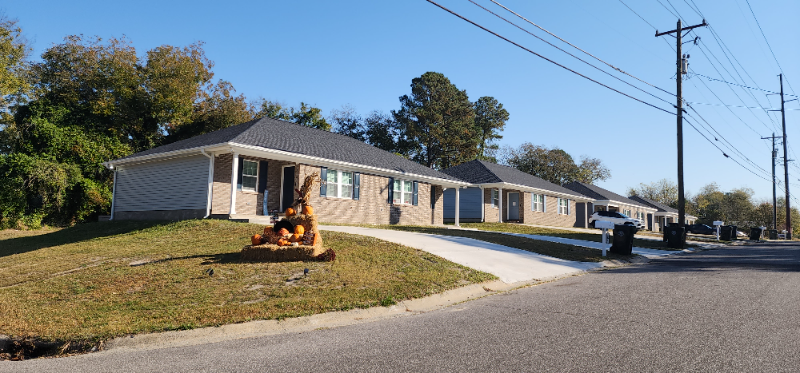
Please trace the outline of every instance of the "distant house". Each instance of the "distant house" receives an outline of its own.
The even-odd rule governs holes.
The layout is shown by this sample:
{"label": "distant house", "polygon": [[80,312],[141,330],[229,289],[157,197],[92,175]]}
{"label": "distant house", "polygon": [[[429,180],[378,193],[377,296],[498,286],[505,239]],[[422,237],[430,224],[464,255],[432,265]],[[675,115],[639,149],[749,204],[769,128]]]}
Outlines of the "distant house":
{"label": "distant house", "polygon": [[111,215],[113,220],[136,219],[165,219],[172,220],[210,217],[243,219],[285,210],[297,196],[296,192],[307,175],[317,172],[325,181],[313,195],[311,202],[321,222],[384,224],[443,224],[443,188],[465,187],[468,183],[346,136],[270,118],[263,118],[144,151],[104,164],[115,172]]}
{"label": "distant house", "polygon": [[595,200],[586,205],[585,209],[589,211],[589,215],[597,211],[615,211],[643,221],[649,230],[654,230],[654,215],[658,209],[646,204],[633,200],[592,184],[577,182],[573,182],[563,186],[573,191],[590,197]]}
{"label": "distant house", "polygon": [[459,202],[458,211],[459,221],[496,222],[514,221],[529,224],[567,227],[580,226],[585,228],[588,224],[588,215],[578,205],[593,201],[594,199],[510,167],[479,160],[474,160],[442,171],[443,173],[475,185],[464,190],[448,189],[444,191],[444,221],[455,221],[457,194]]}
{"label": "distant house", "polygon": [[[654,213],[655,221],[652,231],[662,231],[665,224],[677,222],[679,215],[678,210],[653,200],[638,196],[629,196],[630,199],[644,204],[656,209],[658,210]],[[686,214],[685,216],[686,224],[694,224],[698,217]]]}

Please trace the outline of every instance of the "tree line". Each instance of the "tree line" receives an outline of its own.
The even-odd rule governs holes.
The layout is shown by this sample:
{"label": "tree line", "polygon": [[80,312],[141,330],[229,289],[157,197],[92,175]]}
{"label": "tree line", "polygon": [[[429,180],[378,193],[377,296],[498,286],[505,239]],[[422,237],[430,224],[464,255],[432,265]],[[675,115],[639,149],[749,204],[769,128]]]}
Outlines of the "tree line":
{"label": "tree line", "polygon": [[584,157],[578,165],[564,150],[543,148],[527,143],[516,149],[497,146],[510,115],[495,97],[483,96],[474,101],[440,72],[427,72],[411,80],[411,93],[399,96],[399,109],[386,113],[374,111],[362,117],[349,105],[324,116],[321,110],[302,101],[297,108],[265,99],[250,100],[237,92],[230,82],[215,78],[214,63],[207,58],[200,42],[181,47],[163,45],[139,54],[129,39],[71,36],[45,50],[38,61],[30,61],[31,48],[16,21],[2,16],[0,20],[0,126],[0,229],[11,227],[39,227],[42,223],[64,225],[96,219],[97,215],[109,212],[113,183],[112,174],[101,163],[148,149],[263,117],[277,118],[320,129],[341,133],[435,169],[442,169],[475,159],[503,163],[559,184],[577,180],[590,182],[610,177],[609,173],[599,160]]}
{"label": "tree line", "polygon": [[[754,199],[754,190],[747,188],[736,188],[726,192],[721,190],[718,184],[712,182],[702,187],[697,194],[686,193],[685,212],[698,217],[698,223],[712,225],[713,221],[723,221],[727,225],[736,225],[741,228],[760,227],[764,226],[771,229],[773,222],[773,205],[771,201]],[[678,189],[676,184],[666,178],[649,184],[641,183],[637,186],[628,188],[628,195],[638,195],[656,201],[674,208],[678,207]],[[776,204],[777,208],[777,224],[778,230],[784,230],[786,222],[785,198],[779,197]],[[800,232],[800,211],[795,207],[791,207],[792,232]]]}

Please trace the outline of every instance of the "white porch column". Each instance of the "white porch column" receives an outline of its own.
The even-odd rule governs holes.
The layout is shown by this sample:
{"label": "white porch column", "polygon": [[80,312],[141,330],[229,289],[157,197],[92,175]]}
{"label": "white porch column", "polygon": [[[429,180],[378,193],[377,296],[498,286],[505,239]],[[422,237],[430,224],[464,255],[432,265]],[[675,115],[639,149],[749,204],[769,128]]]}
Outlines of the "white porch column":
{"label": "white porch column", "polygon": [[503,189],[501,188],[497,188],[499,189],[498,205],[499,213],[498,211],[499,220],[498,220],[501,224],[503,221],[502,215],[503,197]]}
{"label": "white porch column", "polygon": [[485,190],[483,187],[479,187],[480,191],[481,199],[481,222],[485,222],[485,197],[484,192],[485,194]]}
{"label": "white porch column", "polygon": [[238,152],[234,152],[233,154],[231,176],[231,193],[230,202],[229,215],[235,215],[236,213],[235,207],[236,201],[236,197],[238,177],[238,168],[239,156]]}
{"label": "white porch column", "polygon": [[117,170],[119,170],[115,167],[114,169],[112,189],[112,200],[111,207],[110,216],[109,220],[113,221],[114,220],[115,212],[115,204],[116,186]]}
{"label": "white porch column", "polygon": [[457,186],[455,189],[455,225],[456,227],[460,227],[459,219],[460,209],[460,187]]}

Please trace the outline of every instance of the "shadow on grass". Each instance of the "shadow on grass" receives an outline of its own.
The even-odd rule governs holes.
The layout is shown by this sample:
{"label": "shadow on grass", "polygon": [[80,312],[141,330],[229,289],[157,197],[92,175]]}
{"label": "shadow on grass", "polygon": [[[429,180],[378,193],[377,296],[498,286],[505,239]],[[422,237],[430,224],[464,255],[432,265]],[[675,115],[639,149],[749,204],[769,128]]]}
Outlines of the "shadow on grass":
{"label": "shadow on grass", "polygon": [[120,222],[100,222],[79,224],[75,226],[49,233],[41,235],[13,238],[0,241],[0,257],[24,253],[50,247],[75,243],[100,238],[123,234],[131,233],[153,227],[171,223],[164,221],[124,221]]}

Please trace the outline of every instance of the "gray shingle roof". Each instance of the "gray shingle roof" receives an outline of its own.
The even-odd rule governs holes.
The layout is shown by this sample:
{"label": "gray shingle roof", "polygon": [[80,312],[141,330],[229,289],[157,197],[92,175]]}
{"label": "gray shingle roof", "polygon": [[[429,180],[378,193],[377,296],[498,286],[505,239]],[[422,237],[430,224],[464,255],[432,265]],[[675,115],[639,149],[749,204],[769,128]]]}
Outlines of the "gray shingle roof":
{"label": "gray shingle roof", "polygon": [[505,183],[514,184],[571,195],[581,195],[581,194],[527,173],[523,172],[511,167],[480,160],[473,160],[441,171],[442,172],[462,180],[475,184],[485,184],[505,182]]}
{"label": "gray shingle roof", "polygon": [[222,144],[229,142],[271,149],[360,165],[449,180],[459,181],[450,176],[347,136],[296,124],[291,122],[269,118],[261,118],[244,123],[169,144],[143,151],[121,159],[131,158],[207,146]]}
{"label": "gray shingle roof", "polygon": [[627,198],[605,189],[594,185],[575,181],[565,185],[566,188],[598,200],[611,200],[619,202],[651,208],[650,206]]}
{"label": "gray shingle roof", "polygon": [[649,206],[655,208],[660,212],[678,213],[678,210],[653,200],[638,196],[630,196],[629,198]]}

